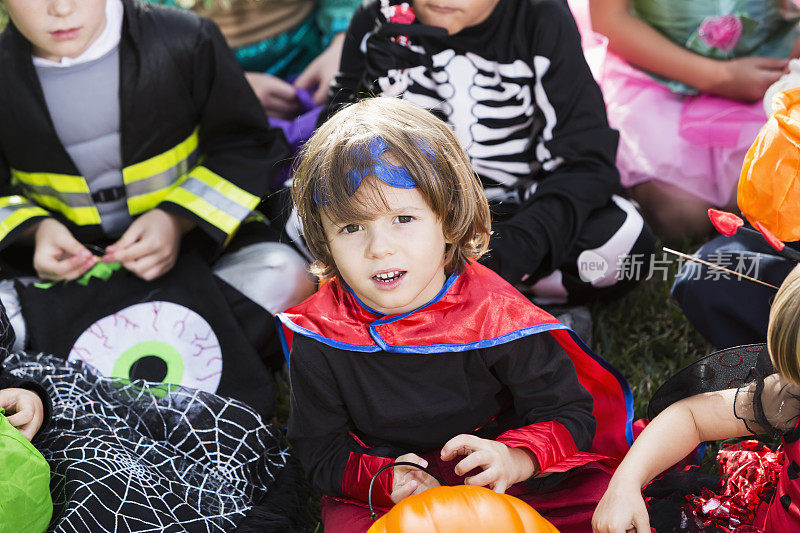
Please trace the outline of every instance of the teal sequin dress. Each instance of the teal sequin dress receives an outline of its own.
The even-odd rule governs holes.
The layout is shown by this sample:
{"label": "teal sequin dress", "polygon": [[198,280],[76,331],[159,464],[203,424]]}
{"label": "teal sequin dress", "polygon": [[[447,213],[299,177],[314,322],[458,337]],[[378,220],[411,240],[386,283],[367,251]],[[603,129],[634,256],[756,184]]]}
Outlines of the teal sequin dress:
{"label": "teal sequin dress", "polygon": [[[236,48],[232,50],[237,60],[245,71],[266,73],[284,78],[301,73],[310,62],[326,49],[334,35],[347,30],[351,16],[361,0],[320,0],[312,13],[298,25],[288,31],[268,39]],[[177,7],[181,7],[177,0],[144,0],[150,3]],[[265,10],[269,8],[269,2],[263,2]]]}
{"label": "teal sequin dress", "polygon": [[[800,8],[791,0],[632,0],[634,13],[675,43],[691,51],[710,58],[723,60],[751,56],[786,58],[790,53],[794,43],[800,35],[797,24],[800,19]],[[697,91],[679,82],[653,76],[675,92],[696,95]]]}

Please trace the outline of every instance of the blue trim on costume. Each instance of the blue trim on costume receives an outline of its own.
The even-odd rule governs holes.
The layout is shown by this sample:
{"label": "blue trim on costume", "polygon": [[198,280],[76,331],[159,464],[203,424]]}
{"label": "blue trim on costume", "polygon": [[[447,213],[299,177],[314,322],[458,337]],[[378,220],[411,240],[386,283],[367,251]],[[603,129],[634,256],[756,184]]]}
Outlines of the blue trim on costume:
{"label": "blue trim on costume", "polygon": [[274,318],[276,324],[278,335],[283,353],[288,367],[290,366],[290,352],[284,330],[283,329],[282,321],[280,319],[278,314]]}
{"label": "blue trim on costume", "polygon": [[419,346],[404,346],[390,345],[386,343],[375,333],[373,339],[376,340],[384,351],[391,353],[406,353],[429,354],[451,352],[460,352],[475,349],[492,347],[532,335],[555,330],[569,329],[561,323],[549,323],[527,327],[504,334],[498,337],[461,344],[438,344]]}
{"label": "blue trim on costume", "polygon": [[333,340],[311,331],[298,325],[291,321],[285,313],[280,313],[276,316],[283,324],[294,332],[313,339],[326,345],[343,350],[349,350],[363,352],[376,352],[381,350],[377,345],[362,345],[345,343],[340,341]]}
{"label": "blue trim on costume", "polygon": [[603,358],[595,353],[591,348],[587,346],[579,336],[573,330],[568,330],[575,343],[586,353],[613,375],[619,383],[622,389],[625,400],[627,416],[625,431],[629,446],[633,444],[634,439],[632,426],[634,415],[634,407],[633,396],[629,385],[625,377],[614,367]]}
{"label": "blue trim on costume", "polygon": [[338,279],[346,291],[351,294],[358,304],[364,309],[371,313],[383,317],[387,315],[379,311],[373,309],[360,300],[360,299],[355,293],[352,289],[345,281],[340,275]]}
{"label": "blue trim on costume", "polygon": [[417,308],[399,315],[390,315],[373,309],[361,301],[352,289],[340,275],[338,280],[342,285],[354,298],[359,305],[364,309],[369,312],[385,318],[372,323],[379,325],[387,324],[406,317],[431,305],[439,301],[460,276],[460,272],[457,271],[449,276],[442,288],[431,300]]}

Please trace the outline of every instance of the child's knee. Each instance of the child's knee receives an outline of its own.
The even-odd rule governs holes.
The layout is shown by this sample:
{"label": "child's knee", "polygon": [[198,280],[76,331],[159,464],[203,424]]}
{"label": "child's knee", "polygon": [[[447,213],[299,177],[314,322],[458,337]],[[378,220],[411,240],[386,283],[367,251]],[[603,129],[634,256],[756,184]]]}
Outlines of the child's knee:
{"label": "child's knee", "polygon": [[250,245],[231,253],[223,255],[214,265],[214,273],[272,314],[276,314],[300,302],[313,293],[316,287],[315,279],[309,274],[307,261],[289,245],[275,242],[263,242]]}

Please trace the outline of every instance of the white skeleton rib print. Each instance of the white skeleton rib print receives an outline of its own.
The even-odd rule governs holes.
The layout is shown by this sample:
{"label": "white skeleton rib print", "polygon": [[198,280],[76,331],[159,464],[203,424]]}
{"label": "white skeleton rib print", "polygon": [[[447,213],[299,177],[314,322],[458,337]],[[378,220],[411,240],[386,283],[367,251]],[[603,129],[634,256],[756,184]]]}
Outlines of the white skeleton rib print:
{"label": "white skeleton rib print", "polygon": [[[541,84],[541,80],[549,68],[549,59],[538,56],[534,59],[535,74],[525,62],[517,60],[507,65],[485,59],[473,53],[459,54],[449,48],[432,56],[432,68],[419,66],[401,70],[393,69],[377,81],[383,95],[400,97],[423,107],[441,112],[451,124],[475,171],[502,186],[488,189],[486,193],[490,200],[518,200],[520,191],[526,196],[536,189],[531,177],[541,166],[550,172],[561,163],[561,158],[553,158],[544,143],[551,138],[556,122],[555,112]],[[533,139],[532,130],[539,124],[543,125],[538,140]]]}

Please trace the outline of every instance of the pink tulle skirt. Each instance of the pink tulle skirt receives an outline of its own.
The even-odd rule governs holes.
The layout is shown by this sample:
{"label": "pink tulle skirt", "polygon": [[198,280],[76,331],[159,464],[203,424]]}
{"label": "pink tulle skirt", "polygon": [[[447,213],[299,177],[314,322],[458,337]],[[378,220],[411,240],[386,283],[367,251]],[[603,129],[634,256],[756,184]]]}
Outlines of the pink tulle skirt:
{"label": "pink tulle skirt", "polygon": [[607,40],[591,30],[587,0],[568,0],[582,35],[585,56],[604,93],[609,123],[621,133],[617,161],[623,187],[629,188],[641,183],[655,180],[675,186],[714,205],[723,206],[735,200],[735,191],[745,154],[766,121],[761,102],[747,104],[710,95],[686,96],[674,93],[648,75],[606,49]]}

